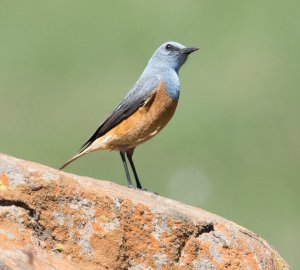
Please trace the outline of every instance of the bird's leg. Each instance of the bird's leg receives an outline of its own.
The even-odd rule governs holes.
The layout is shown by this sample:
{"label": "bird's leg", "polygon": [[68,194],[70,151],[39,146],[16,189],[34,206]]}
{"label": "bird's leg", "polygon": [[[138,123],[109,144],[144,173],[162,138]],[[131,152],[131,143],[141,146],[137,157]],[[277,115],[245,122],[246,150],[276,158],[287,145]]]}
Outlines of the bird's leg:
{"label": "bird's leg", "polygon": [[143,189],[138,177],[133,161],[132,157],[133,155],[134,149],[131,149],[126,152],[127,156],[127,158],[131,166],[135,179],[137,186],[138,189]]}
{"label": "bird's leg", "polygon": [[120,153],[122,161],[125,171],[128,183],[128,187],[130,188],[134,188],[134,186],[131,180],[130,175],[128,169],[128,167],[126,161],[124,152],[120,151]]}

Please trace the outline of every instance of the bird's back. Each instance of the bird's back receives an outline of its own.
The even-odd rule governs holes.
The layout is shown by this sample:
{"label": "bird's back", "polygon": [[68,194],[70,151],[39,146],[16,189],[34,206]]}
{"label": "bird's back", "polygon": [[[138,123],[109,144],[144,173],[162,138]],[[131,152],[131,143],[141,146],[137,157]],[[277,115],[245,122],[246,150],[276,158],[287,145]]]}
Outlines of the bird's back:
{"label": "bird's back", "polygon": [[172,118],[177,106],[177,99],[173,99],[168,93],[164,83],[161,81],[155,90],[144,103],[144,104],[137,109],[131,116],[126,118],[119,124],[102,136],[98,138],[95,142],[91,144],[90,149],[92,151],[102,149],[124,151],[135,148],[138,145],[150,139],[161,131],[161,130],[168,122]]}

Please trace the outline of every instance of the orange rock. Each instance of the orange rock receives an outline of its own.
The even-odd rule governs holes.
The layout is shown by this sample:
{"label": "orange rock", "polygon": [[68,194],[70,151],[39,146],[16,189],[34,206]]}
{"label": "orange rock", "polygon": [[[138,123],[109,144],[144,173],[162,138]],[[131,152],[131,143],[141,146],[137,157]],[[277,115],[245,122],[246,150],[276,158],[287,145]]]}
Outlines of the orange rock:
{"label": "orange rock", "polygon": [[19,160],[9,156],[0,154],[0,180],[2,185],[10,187],[0,189],[0,269],[55,269],[59,270],[88,269],[162,269],[182,270],[189,269],[269,269],[271,270],[288,269],[290,268],[271,246],[258,236],[232,222],[198,208],[192,207],[148,192],[130,189],[112,183],[69,174],[35,163]]}

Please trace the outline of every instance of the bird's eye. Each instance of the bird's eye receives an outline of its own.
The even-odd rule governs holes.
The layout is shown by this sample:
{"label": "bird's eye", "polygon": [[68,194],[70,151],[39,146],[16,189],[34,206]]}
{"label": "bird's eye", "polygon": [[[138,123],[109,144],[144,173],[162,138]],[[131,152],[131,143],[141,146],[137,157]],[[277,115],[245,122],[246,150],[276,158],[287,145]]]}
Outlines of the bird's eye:
{"label": "bird's eye", "polygon": [[167,49],[165,50],[170,50],[174,47],[170,44],[167,44],[165,48]]}

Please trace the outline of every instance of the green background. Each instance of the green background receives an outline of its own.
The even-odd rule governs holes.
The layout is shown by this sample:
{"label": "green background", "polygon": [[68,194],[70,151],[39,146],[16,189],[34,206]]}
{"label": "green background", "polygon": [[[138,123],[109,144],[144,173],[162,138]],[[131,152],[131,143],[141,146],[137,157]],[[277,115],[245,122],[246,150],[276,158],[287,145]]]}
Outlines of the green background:
{"label": "green background", "polygon": [[[139,76],[153,52],[162,43],[169,40],[175,40],[189,46],[198,46],[202,49],[191,55],[189,60],[181,70],[181,97],[175,116],[161,134],[137,149],[134,157],[139,174],[145,187],[162,195],[214,212],[238,223],[256,232],[272,244],[294,269],[299,269],[300,235],[299,163],[300,159],[299,90],[299,1],[133,1],[108,1],[104,4],[100,1],[15,1],[1,1],[0,14],[0,151],[22,158],[57,167],[73,155],[111,110],[116,106]],[[115,152],[97,152],[80,159],[65,170],[126,185],[125,177],[119,154]]]}

